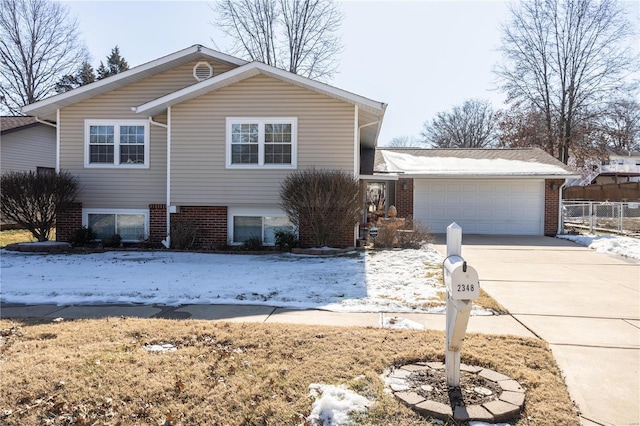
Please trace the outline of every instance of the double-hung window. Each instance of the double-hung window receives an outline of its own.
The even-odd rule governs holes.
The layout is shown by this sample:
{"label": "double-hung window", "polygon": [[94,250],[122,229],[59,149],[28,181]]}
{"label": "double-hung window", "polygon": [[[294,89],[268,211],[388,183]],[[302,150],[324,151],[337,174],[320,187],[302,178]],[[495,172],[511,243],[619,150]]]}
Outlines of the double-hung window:
{"label": "double-hung window", "polygon": [[114,167],[147,168],[149,164],[149,125],[147,121],[141,120],[85,120],[85,167]]}
{"label": "double-hung window", "polygon": [[264,168],[287,169],[295,168],[297,161],[297,119],[290,117],[279,117],[277,118],[227,118],[226,127],[226,139],[227,159],[226,163],[228,168]]}

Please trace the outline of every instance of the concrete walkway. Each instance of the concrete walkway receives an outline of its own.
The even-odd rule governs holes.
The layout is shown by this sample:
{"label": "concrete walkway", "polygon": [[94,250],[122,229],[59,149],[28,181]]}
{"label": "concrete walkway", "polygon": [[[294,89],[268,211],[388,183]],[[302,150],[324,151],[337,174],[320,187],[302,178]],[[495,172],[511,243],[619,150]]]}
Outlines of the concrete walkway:
{"label": "concrete walkway", "polygon": [[[462,256],[478,271],[482,288],[508,310],[515,319],[536,335],[548,342],[556,360],[564,375],[571,396],[580,410],[582,425],[639,425],[640,419],[640,262],[598,253],[565,240],[543,237],[509,237],[463,236]],[[438,240],[435,245],[443,254],[446,250],[444,240]]]}
{"label": "concrete walkway", "polygon": [[[636,425],[640,424],[640,282],[640,262],[597,253],[568,241],[544,237],[463,236],[462,256],[478,271],[482,288],[510,311],[512,315],[494,316],[474,316],[469,320],[468,333],[506,334],[543,339],[549,343],[557,362],[563,373],[572,398],[580,409],[582,425]],[[397,316],[419,322],[427,328],[445,331],[445,316],[436,314],[356,313],[339,313],[315,310],[296,310],[265,306],[233,305],[189,305],[177,307],[153,305],[32,306],[1,304],[0,317],[7,318],[39,317],[44,318],[94,318],[120,316],[179,319],[198,319],[243,322],[268,322],[314,324],[319,325],[380,327],[386,317]],[[435,247],[445,254],[444,236],[436,240]]]}

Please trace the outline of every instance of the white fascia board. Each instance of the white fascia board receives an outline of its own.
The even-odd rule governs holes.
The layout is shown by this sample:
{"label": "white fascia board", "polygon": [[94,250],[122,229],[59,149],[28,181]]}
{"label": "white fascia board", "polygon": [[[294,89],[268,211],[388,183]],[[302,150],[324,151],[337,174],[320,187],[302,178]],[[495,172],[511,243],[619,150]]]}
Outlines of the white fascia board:
{"label": "white fascia board", "polygon": [[334,87],[258,62],[252,62],[242,66],[164,96],[136,107],[132,107],[133,111],[140,114],[155,115],[161,112],[167,107],[195,98],[216,89],[224,87],[247,78],[261,74],[300,86],[316,92],[373,110],[382,115],[387,105]]}
{"label": "white fascia board", "polygon": [[[359,176],[359,180],[369,180],[380,181],[382,180],[387,181],[395,181],[399,180],[400,176],[397,174],[378,174],[374,173],[373,175],[366,175],[360,174]],[[406,177],[403,174],[402,178]]]}
{"label": "white fascia board", "polygon": [[443,174],[430,174],[426,173],[422,174],[418,173],[403,173],[402,178],[425,179],[574,179],[580,177],[580,175],[552,175],[546,174],[542,175],[532,174],[493,174],[489,175],[481,174],[463,174],[459,173]]}
{"label": "white fascia board", "polygon": [[162,65],[177,61],[189,55],[200,53],[214,59],[241,66],[247,63],[247,61],[218,52],[200,45],[194,45],[189,47],[122,72],[115,75],[58,95],[27,105],[22,108],[23,113],[30,115],[42,116],[69,105],[121,87],[144,78],[155,73],[151,72],[155,68]]}

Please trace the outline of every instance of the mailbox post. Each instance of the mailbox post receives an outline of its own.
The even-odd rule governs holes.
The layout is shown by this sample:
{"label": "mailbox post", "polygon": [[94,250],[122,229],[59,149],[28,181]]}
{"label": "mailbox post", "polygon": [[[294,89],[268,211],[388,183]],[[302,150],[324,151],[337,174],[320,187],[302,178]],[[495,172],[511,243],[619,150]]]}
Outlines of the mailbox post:
{"label": "mailbox post", "polygon": [[447,257],[443,264],[443,274],[445,286],[447,290],[446,311],[446,331],[445,366],[447,386],[459,386],[460,380],[460,350],[465,334],[472,306],[472,301],[479,298],[479,282],[477,272],[461,257],[462,231],[461,227],[453,222],[447,229]]}

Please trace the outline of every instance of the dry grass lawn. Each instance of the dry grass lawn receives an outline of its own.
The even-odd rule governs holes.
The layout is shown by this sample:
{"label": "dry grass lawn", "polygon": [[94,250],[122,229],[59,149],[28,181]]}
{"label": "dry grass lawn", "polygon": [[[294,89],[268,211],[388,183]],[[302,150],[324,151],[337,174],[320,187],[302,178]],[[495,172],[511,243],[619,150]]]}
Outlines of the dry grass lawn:
{"label": "dry grass lawn", "polygon": [[[0,320],[0,423],[7,425],[68,424],[87,425],[120,425],[135,424],[170,425],[304,425],[313,401],[309,396],[310,383],[343,384],[376,403],[367,413],[354,418],[354,425],[426,425],[431,424],[385,392],[381,375],[386,369],[414,361],[443,361],[444,336],[442,332],[383,329],[152,319],[111,318],[107,319],[35,323]],[[578,419],[560,373],[546,344],[542,341],[523,338],[469,335],[463,348],[463,362],[493,369],[519,381],[527,391],[524,415],[515,425],[578,425]],[[154,354],[144,349],[145,345],[171,343],[178,350]]]}

